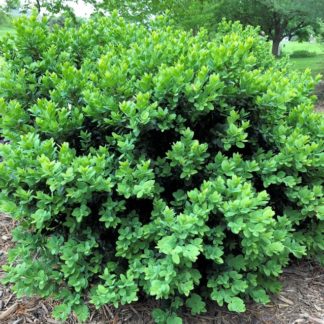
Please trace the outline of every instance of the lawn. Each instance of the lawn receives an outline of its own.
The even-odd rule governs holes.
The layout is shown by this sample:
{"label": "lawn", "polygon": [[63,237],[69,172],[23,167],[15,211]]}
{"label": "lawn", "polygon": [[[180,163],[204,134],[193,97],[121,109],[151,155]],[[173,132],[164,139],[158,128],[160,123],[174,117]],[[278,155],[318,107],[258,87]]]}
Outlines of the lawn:
{"label": "lawn", "polygon": [[316,53],[316,55],[309,57],[291,58],[291,61],[296,69],[303,71],[307,68],[310,68],[313,72],[314,75],[320,74],[324,75],[324,43],[320,43],[298,42],[289,42],[284,44],[282,50],[282,54],[291,54],[296,51],[302,51],[304,50],[309,52]]}
{"label": "lawn", "polygon": [[0,25],[0,39],[8,33],[10,33],[14,32],[14,30],[12,26],[10,25],[4,24],[6,25]]}

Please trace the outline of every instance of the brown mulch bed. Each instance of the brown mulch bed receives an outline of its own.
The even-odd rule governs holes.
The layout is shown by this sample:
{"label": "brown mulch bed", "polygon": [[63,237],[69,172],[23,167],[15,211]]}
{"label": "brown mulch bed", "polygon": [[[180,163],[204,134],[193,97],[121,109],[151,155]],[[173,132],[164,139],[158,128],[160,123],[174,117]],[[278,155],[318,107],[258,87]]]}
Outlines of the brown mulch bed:
{"label": "brown mulch bed", "polygon": [[[324,268],[311,262],[303,261],[292,265],[285,270],[280,279],[283,285],[283,291],[278,295],[272,296],[271,301],[268,305],[249,304],[246,313],[238,314],[231,313],[212,304],[209,305],[207,314],[200,316],[193,316],[183,313],[184,323],[215,324],[213,323],[236,324],[249,323],[257,324],[261,323],[290,324],[309,323],[324,324]],[[0,284],[0,323],[16,324],[39,323],[60,324],[50,316],[55,302],[49,300],[44,300],[37,298],[16,298],[9,287]],[[91,318],[87,323],[109,323],[113,324],[126,323],[153,323],[150,314],[152,309],[157,306],[157,302],[151,301],[145,303],[136,303],[116,309],[107,305],[98,310],[91,308]],[[12,221],[8,216],[0,214],[0,266],[5,263],[7,252],[12,245],[11,236],[11,230],[14,225]],[[72,314],[65,323],[71,324],[78,322]],[[0,269],[0,278],[5,275]]]}

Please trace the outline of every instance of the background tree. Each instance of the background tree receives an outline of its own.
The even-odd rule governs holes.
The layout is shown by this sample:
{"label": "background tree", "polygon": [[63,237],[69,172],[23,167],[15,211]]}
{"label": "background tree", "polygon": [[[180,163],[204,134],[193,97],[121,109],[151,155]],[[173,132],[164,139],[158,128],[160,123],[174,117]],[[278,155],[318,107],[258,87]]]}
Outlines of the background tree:
{"label": "background tree", "polygon": [[8,1],[0,5],[0,25],[5,25],[9,23],[10,19],[9,11],[15,9],[19,7],[19,0],[8,0]]}
{"label": "background tree", "polygon": [[4,7],[4,9],[8,11],[9,10],[18,9],[21,5],[21,1],[19,0],[9,0],[5,1],[5,3],[3,7]]}
{"label": "background tree", "polygon": [[41,13],[42,9],[50,13],[55,14],[59,13],[63,11],[70,10],[70,7],[68,6],[68,2],[63,0],[26,0],[24,4],[25,9],[31,9],[36,8],[38,13]]}
{"label": "background tree", "polygon": [[148,20],[153,16],[168,11],[170,15],[178,25],[187,29],[191,29],[195,32],[200,27],[204,27],[211,31],[213,31],[218,22],[223,18],[234,20],[238,20],[245,24],[256,26],[260,26],[267,36],[273,42],[272,53],[278,57],[279,51],[279,44],[286,37],[290,37],[297,36],[301,39],[307,39],[311,34],[315,34],[319,31],[321,18],[324,18],[324,1],[312,0],[229,0],[225,1],[221,0],[168,0],[164,1],[156,0],[144,0],[139,2],[116,0],[105,0],[99,3],[93,0],[86,0],[92,3],[97,9],[110,11],[117,9],[121,15],[129,20],[142,21]]}
{"label": "background tree", "polygon": [[119,14],[128,20],[133,21],[148,22],[153,17],[160,14],[167,13],[174,21],[177,25],[185,29],[192,29],[195,33],[200,27],[204,27],[210,30],[214,28],[219,20],[220,15],[219,11],[221,8],[224,0],[167,0],[163,1],[159,0],[144,0],[139,2],[118,0],[104,0],[100,3],[95,0],[86,0],[86,2],[93,4],[98,11],[110,11],[117,10]]}
{"label": "background tree", "polygon": [[38,14],[46,12],[50,14],[57,14],[63,12],[68,12],[72,14],[73,11],[69,5],[76,0],[71,0],[67,1],[63,0],[26,0],[22,1],[18,0],[6,0],[4,8],[8,11],[15,9],[20,9],[21,12],[26,12],[37,9]]}
{"label": "background tree", "polygon": [[191,31],[192,30],[195,34],[199,28],[202,27],[206,28],[211,31],[215,30],[217,24],[220,20],[221,15],[220,12],[223,4],[223,0],[182,0],[178,1],[174,1],[168,8],[170,15],[174,20],[177,25]]}
{"label": "background tree", "polygon": [[324,1],[311,0],[230,0],[223,4],[223,13],[227,18],[240,20],[244,24],[249,24],[255,26],[261,26],[262,29],[273,43],[272,53],[278,57],[280,42],[286,37],[290,38],[297,35],[300,39],[307,39],[313,33],[317,33],[320,26],[320,21],[324,16]]}

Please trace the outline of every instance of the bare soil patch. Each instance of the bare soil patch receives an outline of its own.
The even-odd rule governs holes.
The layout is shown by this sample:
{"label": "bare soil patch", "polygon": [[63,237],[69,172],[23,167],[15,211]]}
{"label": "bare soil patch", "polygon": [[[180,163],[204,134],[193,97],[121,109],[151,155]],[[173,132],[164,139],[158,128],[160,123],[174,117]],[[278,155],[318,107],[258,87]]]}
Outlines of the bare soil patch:
{"label": "bare soil patch", "polygon": [[[288,324],[312,323],[319,324],[324,324],[324,268],[311,262],[296,262],[286,269],[280,278],[283,286],[282,292],[278,295],[271,297],[271,302],[265,306],[252,303],[248,305],[246,313],[242,314],[235,314],[216,306],[212,302],[208,306],[208,312],[202,316],[192,316],[186,313],[182,314],[185,323],[196,324],[240,324],[249,323],[257,324],[261,323]],[[55,303],[51,300],[43,300],[39,298],[18,298],[11,292],[10,287],[0,284],[0,323],[16,324],[39,323],[59,324],[60,322],[54,320],[51,316],[51,312]],[[153,323],[150,313],[153,308],[158,307],[158,302],[153,300],[143,303],[136,303],[116,309],[107,305],[98,310],[91,308],[91,317],[88,323],[95,324],[109,323],[114,324],[124,323],[145,324]],[[0,267],[5,263],[8,250],[12,246],[11,231],[14,225],[10,217],[0,214]],[[76,318],[72,315],[65,323],[70,324],[78,323]],[[4,277],[4,272],[0,268],[0,278]]]}

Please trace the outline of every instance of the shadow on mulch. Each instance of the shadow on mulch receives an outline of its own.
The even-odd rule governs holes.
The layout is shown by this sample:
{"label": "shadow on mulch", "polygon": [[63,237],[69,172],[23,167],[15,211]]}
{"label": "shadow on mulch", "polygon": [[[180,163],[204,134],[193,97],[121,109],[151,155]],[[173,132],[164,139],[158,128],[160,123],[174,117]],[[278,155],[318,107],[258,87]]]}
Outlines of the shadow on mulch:
{"label": "shadow on mulch", "polygon": [[[259,324],[263,323],[288,324],[307,323],[324,324],[324,268],[311,262],[303,261],[286,268],[280,278],[283,286],[282,292],[278,295],[272,296],[271,301],[268,305],[260,305],[252,303],[247,306],[247,311],[243,314],[237,314],[229,312],[210,303],[207,313],[201,316],[193,316],[183,312],[184,323],[193,324],[241,324],[248,323]],[[0,322],[13,324],[40,323],[59,324],[60,322],[54,320],[50,315],[54,305],[53,301],[36,298],[23,298],[17,299],[8,286],[0,285]],[[134,324],[148,324],[153,323],[150,313],[157,305],[157,301],[150,301],[146,303],[135,303],[115,309],[107,305],[98,310],[91,308],[91,317],[87,324],[117,324],[121,323]],[[12,246],[11,237],[11,230],[14,225],[8,216],[0,214],[0,266],[4,264],[8,249]],[[73,315],[64,323],[71,324],[77,323],[76,319]],[[5,274],[0,269],[0,279]]]}

